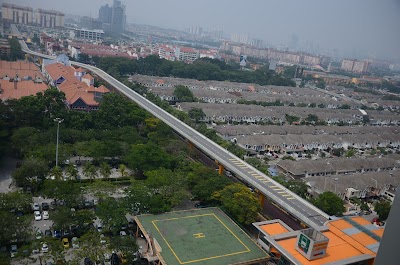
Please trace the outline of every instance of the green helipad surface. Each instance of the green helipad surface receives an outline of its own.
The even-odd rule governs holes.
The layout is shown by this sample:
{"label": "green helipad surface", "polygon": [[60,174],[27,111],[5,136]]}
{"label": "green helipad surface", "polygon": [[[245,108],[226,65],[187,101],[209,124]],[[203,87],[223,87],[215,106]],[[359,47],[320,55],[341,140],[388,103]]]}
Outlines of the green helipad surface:
{"label": "green helipad surface", "polygon": [[162,249],[161,256],[168,265],[181,264],[190,264],[197,265],[210,264],[212,265],[233,264],[241,262],[259,261],[268,258],[267,254],[262,250],[228,217],[219,208],[205,208],[192,210],[167,213],[159,215],[147,215],[137,216],[147,234],[156,239]]}

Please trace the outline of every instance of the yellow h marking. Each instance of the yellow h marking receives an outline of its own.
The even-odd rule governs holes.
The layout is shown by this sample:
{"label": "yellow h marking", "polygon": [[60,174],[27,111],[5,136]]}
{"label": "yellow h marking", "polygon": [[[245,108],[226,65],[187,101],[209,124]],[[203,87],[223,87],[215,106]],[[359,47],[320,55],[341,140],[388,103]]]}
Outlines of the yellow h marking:
{"label": "yellow h marking", "polygon": [[203,238],[206,236],[202,233],[196,233],[198,234],[193,234],[195,238]]}

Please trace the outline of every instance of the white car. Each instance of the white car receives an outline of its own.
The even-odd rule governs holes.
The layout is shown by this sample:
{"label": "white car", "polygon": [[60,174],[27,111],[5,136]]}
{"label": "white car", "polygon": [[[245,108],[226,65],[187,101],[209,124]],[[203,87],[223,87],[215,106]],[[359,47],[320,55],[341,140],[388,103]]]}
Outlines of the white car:
{"label": "white car", "polygon": [[42,217],[40,212],[38,211],[34,211],[34,216],[36,221],[38,221],[42,220]]}
{"label": "white car", "polygon": [[49,250],[47,243],[43,243],[42,246],[41,250],[43,254],[44,253],[47,253]]}
{"label": "white car", "polygon": [[71,241],[73,249],[74,248],[75,249],[79,248],[79,242],[77,237],[73,237]]}
{"label": "white car", "polygon": [[33,203],[33,207],[32,205],[33,211],[40,211],[40,207],[39,203]]}
{"label": "white car", "polygon": [[107,265],[111,265],[111,256],[109,254],[105,253],[104,256],[104,263],[102,264]]}
{"label": "white car", "polygon": [[49,215],[48,211],[44,211],[43,210],[42,215],[43,220],[45,220],[49,219]]}
{"label": "white car", "polygon": [[100,243],[103,245],[107,243],[106,239],[104,234],[101,234],[100,237]]}
{"label": "white car", "polygon": [[18,251],[17,245],[11,245],[11,249],[10,254],[11,258],[15,257]]}

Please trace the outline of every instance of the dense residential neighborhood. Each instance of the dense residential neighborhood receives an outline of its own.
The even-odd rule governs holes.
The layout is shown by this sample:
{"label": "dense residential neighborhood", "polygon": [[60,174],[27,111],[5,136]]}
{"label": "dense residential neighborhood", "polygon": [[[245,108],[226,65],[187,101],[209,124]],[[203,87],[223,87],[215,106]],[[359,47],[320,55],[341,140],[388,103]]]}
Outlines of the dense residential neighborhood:
{"label": "dense residential neighborhood", "polygon": [[[174,265],[188,264],[297,265],[327,264],[356,265],[397,265],[398,258],[390,247],[390,238],[398,231],[400,170],[400,60],[392,48],[390,56],[376,56],[390,51],[383,48],[366,51],[363,47],[350,47],[365,35],[361,30],[352,33],[355,39],[345,38],[348,51],[341,54],[337,48],[323,47],[310,41],[299,41],[297,34],[306,28],[316,36],[341,34],[337,21],[331,22],[322,2],[315,6],[335,30],[317,30],[320,20],[314,20],[312,26],[304,18],[303,6],[311,10],[308,2],[296,7],[304,24],[294,29],[289,41],[277,44],[269,31],[268,39],[239,31],[232,21],[226,24],[230,30],[187,24],[191,19],[185,19],[184,29],[167,28],[166,16],[177,10],[174,1],[153,7],[151,20],[163,19],[162,27],[141,24],[138,11],[144,4],[118,0],[101,3],[91,0],[79,3],[80,15],[74,14],[75,0],[63,3],[54,1],[45,6],[37,0],[10,2],[1,2],[0,31],[0,228],[0,264],[9,265],[117,265],[121,264]],[[264,25],[265,20],[282,12],[273,12],[266,17],[240,17],[245,29],[255,19],[264,29],[273,26],[279,32],[290,33],[279,28],[295,14]],[[208,13],[194,12],[195,2],[178,7],[180,24],[186,15],[214,21]],[[228,21],[233,9],[232,3],[222,8],[216,1],[211,8]],[[254,3],[254,9],[267,10],[279,5],[289,8],[288,3]],[[245,11],[247,5],[234,3]],[[334,5],[344,8],[340,1]],[[347,9],[355,3],[346,3]],[[370,23],[379,23],[374,17]]]}

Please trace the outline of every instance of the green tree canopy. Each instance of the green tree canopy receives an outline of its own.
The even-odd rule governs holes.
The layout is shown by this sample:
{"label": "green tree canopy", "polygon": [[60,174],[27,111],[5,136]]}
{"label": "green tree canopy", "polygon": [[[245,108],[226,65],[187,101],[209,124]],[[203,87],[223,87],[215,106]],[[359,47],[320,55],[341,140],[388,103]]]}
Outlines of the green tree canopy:
{"label": "green tree canopy", "polygon": [[123,202],[112,197],[109,197],[104,199],[97,205],[96,210],[96,215],[100,218],[104,228],[110,231],[117,232],[121,229],[122,226],[126,224],[127,220],[125,216],[128,211]]}
{"label": "green tree canopy", "polygon": [[319,208],[323,211],[330,215],[341,216],[342,216],[345,209],[343,200],[336,195],[335,193],[329,191],[321,194],[313,201],[313,204]]}
{"label": "green tree canopy", "polygon": [[388,218],[391,207],[390,203],[387,201],[380,201],[375,204],[374,208],[378,215],[380,220],[384,221],[385,220]]}
{"label": "green tree canopy", "polygon": [[201,108],[191,108],[188,112],[188,114],[191,119],[195,120],[196,123],[205,118],[206,116],[206,115]]}
{"label": "green tree canopy", "polygon": [[241,223],[246,224],[250,224],[256,221],[257,216],[261,209],[260,203],[251,191],[244,185],[239,183],[235,183],[225,187],[225,188],[220,191],[214,193],[213,198],[221,202],[223,207],[231,214]]}
{"label": "green tree canopy", "polygon": [[12,174],[13,179],[16,185],[20,187],[31,187],[36,190],[41,183],[42,183],[49,171],[47,164],[42,160],[37,159],[33,158],[29,158],[24,160],[21,166],[15,170]]}
{"label": "green tree canopy", "polygon": [[176,85],[173,92],[173,95],[177,97],[180,102],[192,102],[196,101],[196,99],[193,94],[191,90],[186,86],[180,85]]}
{"label": "green tree canopy", "polygon": [[187,178],[180,172],[176,172],[169,169],[161,168],[145,172],[146,180],[146,186],[153,190],[155,194],[159,194],[170,206],[176,206],[189,196],[187,192]]}
{"label": "green tree canopy", "polygon": [[155,144],[151,142],[146,143],[148,144],[141,144],[133,145],[130,151],[127,155],[125,160],[128,164],[129,168],[134,169],[139,172],[142,171],[142,172],[156,169],[161,167],[166,168],[171,168],[174,164],[174,159],[167,154],[160,146]]}

